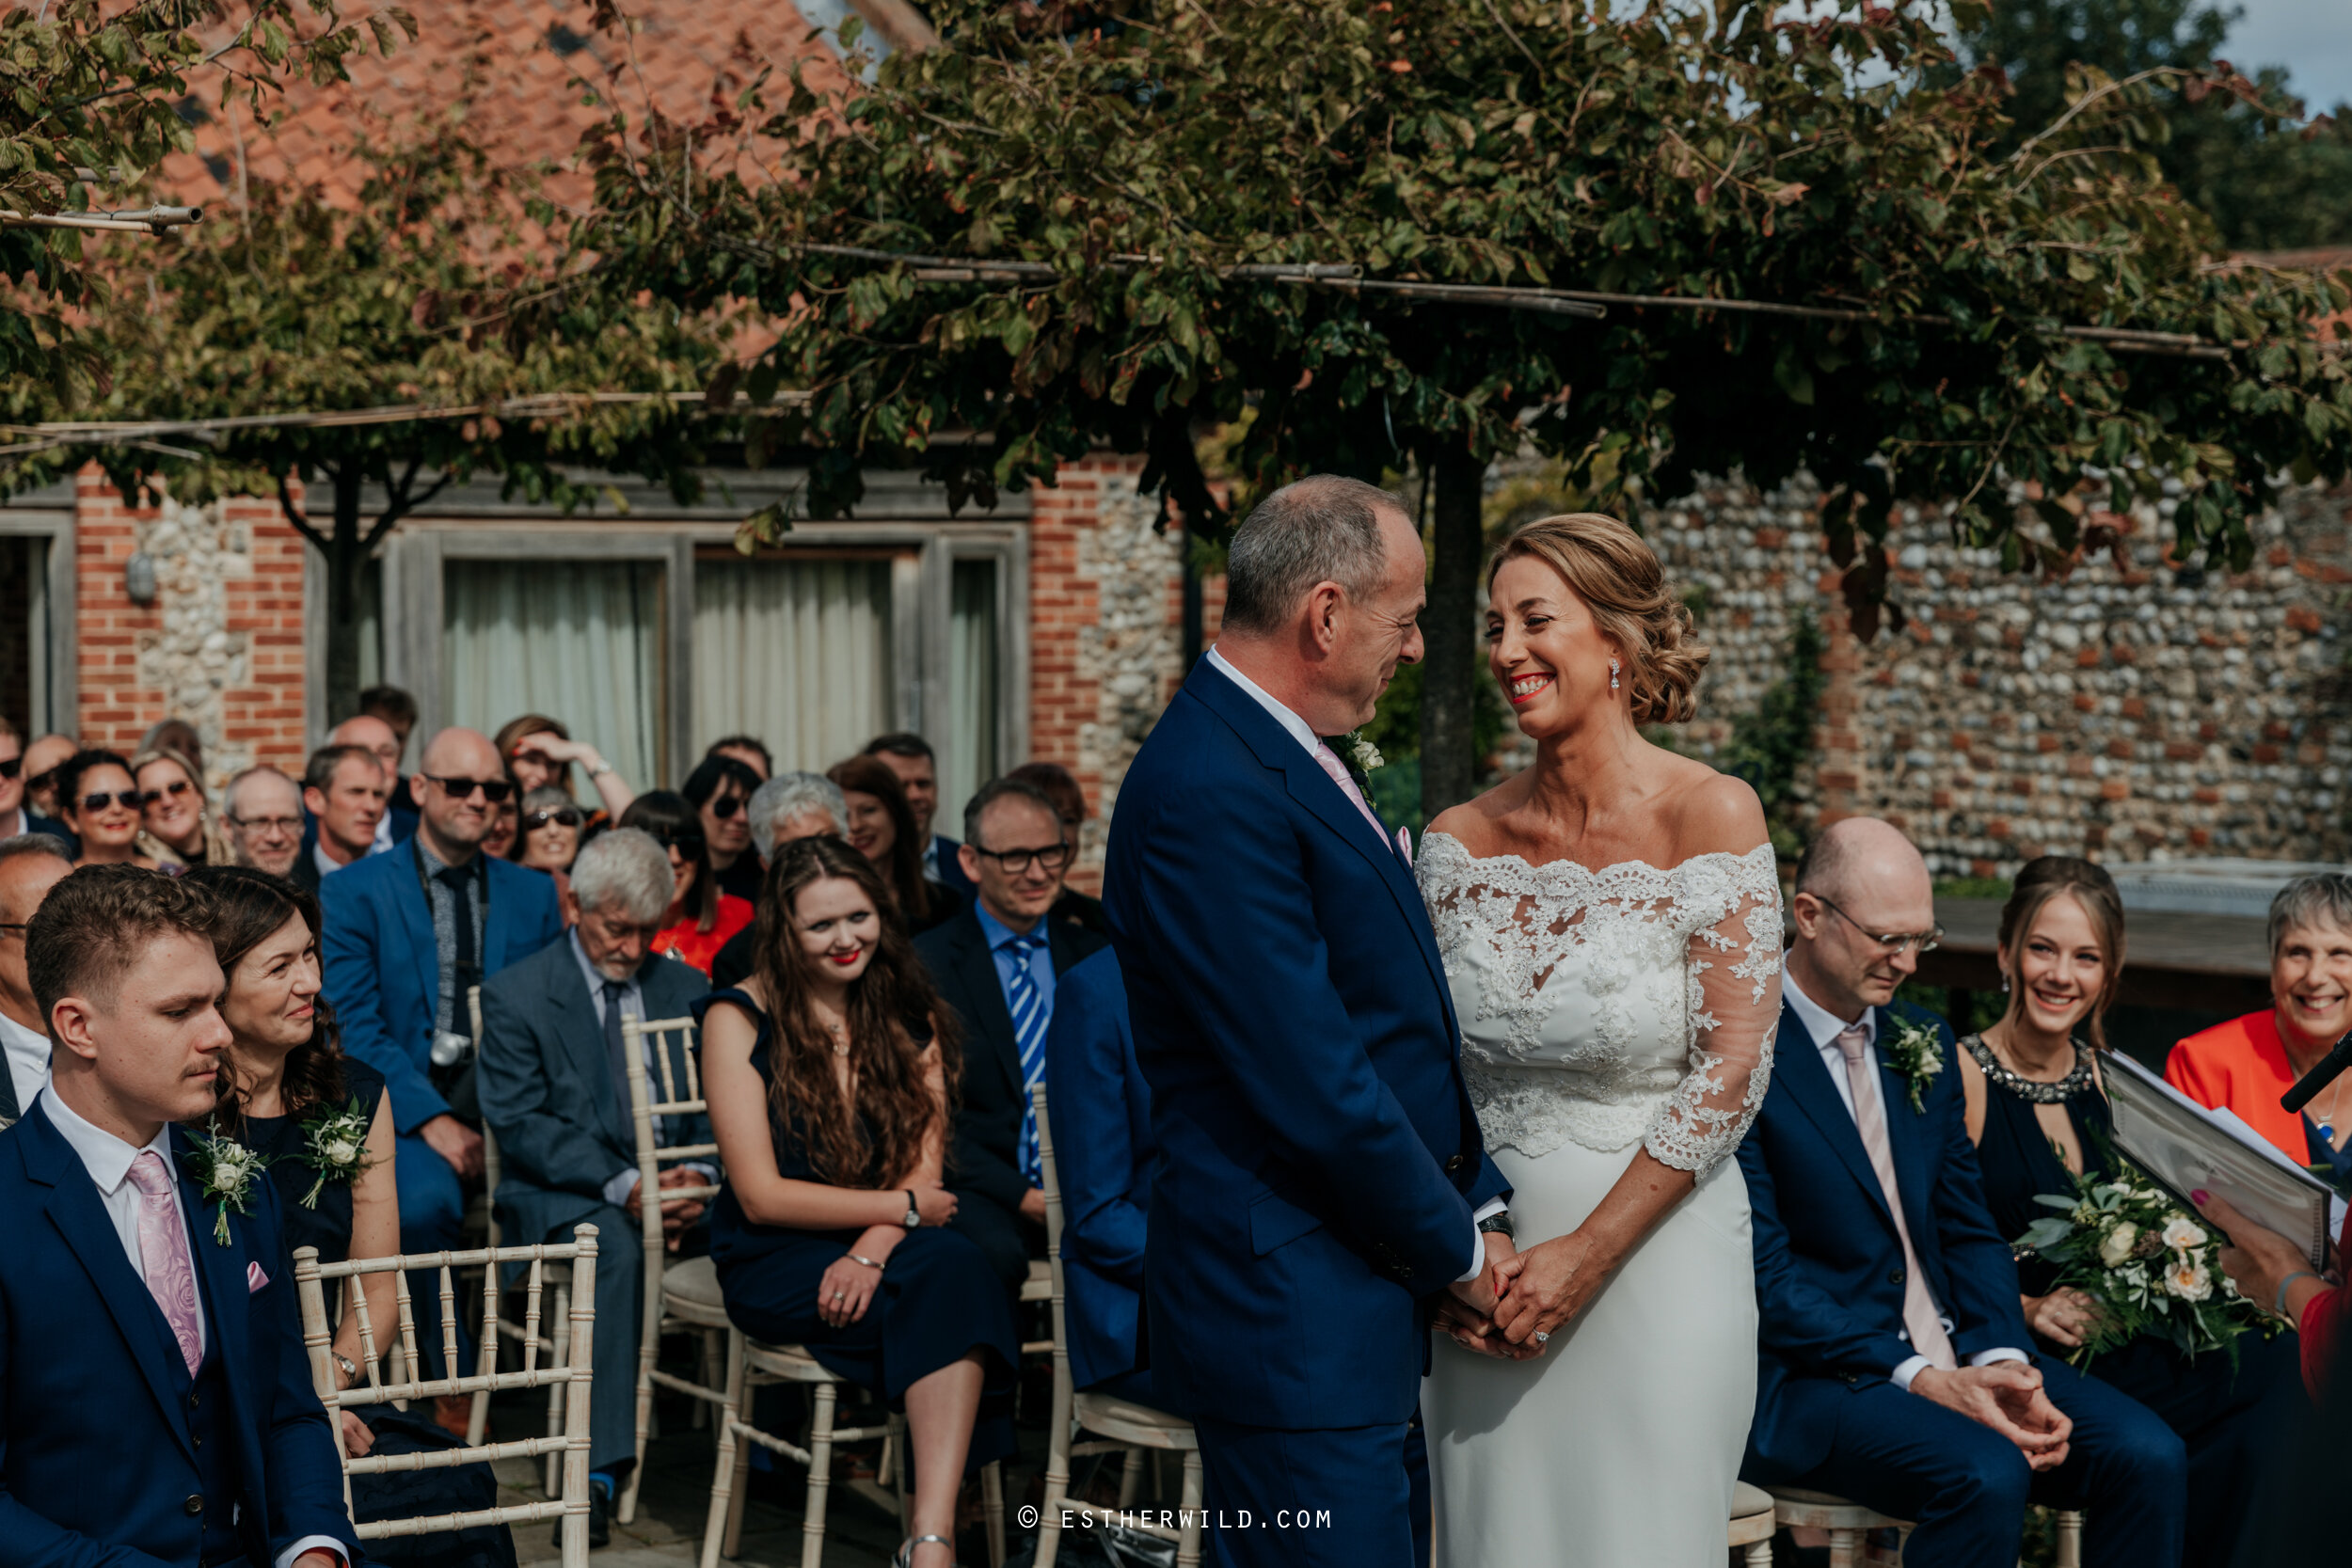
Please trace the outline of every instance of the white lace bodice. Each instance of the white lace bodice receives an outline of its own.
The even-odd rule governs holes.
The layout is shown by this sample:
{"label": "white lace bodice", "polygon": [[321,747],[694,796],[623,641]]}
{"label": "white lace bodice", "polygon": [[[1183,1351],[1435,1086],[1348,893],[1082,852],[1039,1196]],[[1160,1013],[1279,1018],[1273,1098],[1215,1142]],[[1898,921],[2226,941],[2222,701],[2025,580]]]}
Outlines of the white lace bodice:
{"label": "white lace bodice", "polygon": [[1637,860],[1595,870],[1565,861],[1536,866],[1515,855],[1478,859],[1449,833],[1426,834],[1416,869],[1462,1027],[1466,1079],[1487,1142],[1538,1158],[1570,1141],[1605,1153],[1640,1142],[1663,1164],[1702,1173],[1735,1150],[1766,1094],[1778,1014],[1781,916],[1774,856],[1769,844],[1742,855],[1709,852],[1663,870]]}

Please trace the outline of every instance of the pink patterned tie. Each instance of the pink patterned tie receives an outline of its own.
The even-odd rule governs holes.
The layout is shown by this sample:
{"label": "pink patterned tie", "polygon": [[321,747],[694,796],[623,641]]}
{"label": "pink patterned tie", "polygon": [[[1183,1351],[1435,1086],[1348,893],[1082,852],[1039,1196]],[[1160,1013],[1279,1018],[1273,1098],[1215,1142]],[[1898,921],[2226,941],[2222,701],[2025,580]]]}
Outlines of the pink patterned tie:
{"label": "pink patterned tie", "polygon": [[1318,743],[1313,753],[1320,766],[1358,809],[1385,847],[1391,847],[1391,842],[1385,828],[1368,804],[1355,780],[1327,744]]}
{"label": "pink patterned tie", "polygon": [[1846,1060],[1858,1132],[1887,1202],[1904,1255],[1904,1321],[1913,1349],[1939,1369],[1951,1370],[1957,1366],[1955,1352],[1942,1323],[1923,1275],[1908,1228],[1891,1153],[1891,1143],[1876,1075],[1864,1056],[1869,1042],[1868,1032],[1859,1022],[1843,1029],[1836,1039]]}
{"label": "pink patterned tie", "polygon": [[196,1286],[186,1230],[172,1196],[171,1180],[161,1157],[151,1148],[135,1157],[128,1177],[139,1193],[138,1237],[145,1280],[176,1338],[191,1375],[197,1372],[203,1357]]}

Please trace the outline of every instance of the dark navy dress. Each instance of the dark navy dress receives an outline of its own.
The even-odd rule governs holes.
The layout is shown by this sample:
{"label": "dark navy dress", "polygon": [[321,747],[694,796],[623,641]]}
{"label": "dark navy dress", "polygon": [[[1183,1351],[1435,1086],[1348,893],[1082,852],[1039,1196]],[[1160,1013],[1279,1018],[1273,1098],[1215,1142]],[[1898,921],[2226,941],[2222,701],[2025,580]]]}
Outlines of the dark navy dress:
{"label": "dark navy dress", "polygon": [[[902,1409],[907,1387],[978,1349],[989,1352],[983,1397],[969,1449],[968,1469],[1010,1456],[1016,1446],[1009,1409],[1019,1354],[1011,1301],[977,1245],[957,1229],[925,1227],[909,1232],[890,1255],[882,1280],[861,1320],[836,1328],[818,1316],[818,1293],[825,1270],[847,1254],[861,1230],[815,1231],[756,1224],[748,1219],[730,1188],[723,1188],[710,1212],[710,1251],[730,1320],[755,1340],[803,1346],[819,1364]],[[692,1004],[699,1023],[715,1003],[731,1003],[758,1025],[751,1064],[766,1083],[774,1033],[767,1015],[740,990],[721,990]],[[776,1122],[771,1102],[771,1127],[778,1174],[787,1180],[821,1180],[811,1165],[800,1118],[787,1127]],[[869,1164],[860,1184],[880,1190],[883,1173]]]}
{"label": "dark navy dress", "polygon": [[[305,1134],[297,1117],[246,1117],[242,1141],[269,1160],[269,1177],[278,1187],[287,1250],[315,1246],[322,1263],[341,1262],[350,1256],[354,1196],[349,1182],[331,1179],[320,1187],[314,1208],[303,1206],[320,1173],[305,1157]],[[465,1465],[448,1468],[355,1475],[350,1478],[355,1522],[487,1510],[498,1505],[496,1480],[488,1465]],[[426,1568],[515,1568],[516,1560],[509,1530],[501,1525],[445,1534],[390,1538],[368,1543],[370,1562]],[[423,1405],[404,1412],[388,1403],[352,1410],[374,1433],[374,1455],[429,1452],[463,1448],[463,1442],[433,1423]],[[374,1069],[354,1058],[344,1058],[345,1103],[355,1097],[372,1123],[385,1092],[385,1080]],[[389,1345],[395,1325],[376,1324],[378,1348]]]}
{"label": "dark navy dress", "polygon": [[[2227,1350],[2185,1358],[2172,1344],[2147,1335],[2090,1360],[2082,1370],[2146,1406],[2183,1438],[2190,1472],[2183,1568],[2225,1568],[2231,1561],[2264,1476],[2289,1433],[2298,1429],[2302,1395],[2296,1337],[2290,1331],[2266,1341],[2258,1332],[2238,1338],[2234,1366]],[[1985,1197],[1997,1229],[2012,1241],[2051,1211],[2032,1201],[2038,1194],[2069,1195],[2074,1180],[2036,1117],[2034,1105],[1987,1074],[1986,1119],[1979,1154]],[[2063,1101],[2089,1166],[2106,1176],[2115,1170],[2110,1111],[2102,1091],[2090,1084]],[[2037,1257],[2019,1260],[2020,1291],[2028,1295],[2046,1295],[2056,1287],[2058,1266]],[[2032,1348],[2043,1354],[2067,1356],[2067,1349],[2042,1340]]]}

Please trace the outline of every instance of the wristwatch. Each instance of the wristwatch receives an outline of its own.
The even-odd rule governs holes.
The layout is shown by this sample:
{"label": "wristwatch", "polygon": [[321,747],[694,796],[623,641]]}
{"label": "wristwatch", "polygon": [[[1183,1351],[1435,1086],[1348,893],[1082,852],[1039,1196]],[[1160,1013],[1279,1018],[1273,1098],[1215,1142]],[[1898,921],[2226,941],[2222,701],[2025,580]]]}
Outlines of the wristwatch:
{"label": "wristwatch", "polygon": [[908,1206],[900,1223],[905,1229],[912,1230],[919,1227],[922,1223],[921,1215],[913,1190],[907,1190],[906,1195]]}
{"label": "wristwatch", "polygon": [[1477,1222],[1477,1230],[1482,1233],[1500,1233],[1508,1238],[1515,1238],[1516,1232],[1515,1222],[1507,1210],[1502,1210]]}
{"label": "wristwatch", "polygon": [[359,1369],[357,1363],[338,1352],[330,1352],[334,1361],[348,1382],[356,1383],[359,1375]]}

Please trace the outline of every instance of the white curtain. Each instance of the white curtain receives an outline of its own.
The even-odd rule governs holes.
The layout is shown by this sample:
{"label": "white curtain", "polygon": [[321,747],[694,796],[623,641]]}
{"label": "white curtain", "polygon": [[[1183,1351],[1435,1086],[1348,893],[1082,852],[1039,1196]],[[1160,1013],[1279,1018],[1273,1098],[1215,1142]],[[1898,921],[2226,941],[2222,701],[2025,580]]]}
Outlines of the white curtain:
{"label": "white curtain", "polygon": [[493,734],[507,721],[526,713],[542,713],[564,721],[574,738],[593,745],[634,789],[644,790],[660,783],[662,573],[648,562],[456,561],[445,567],[446,696],[451,722]]}
{"label": "white curtain", "polygon": [[779,768],[818,771],[854,754],[874,736],[892,728],[891,562],[878,560],[746,560],[697,562],[695,583],[693,729],[697,750],[728,734],[751,734],[770,747]]}
{"label": "white curtain", "polygon": [[997,749],[999,694],[996,564],[993,560],[959,561],[953,565],[948,676],[949,710],[944,735],[930,736],[939,751],[940,784],[939,830],[960,837],[962,807],[971,795],[1001,770]]}

